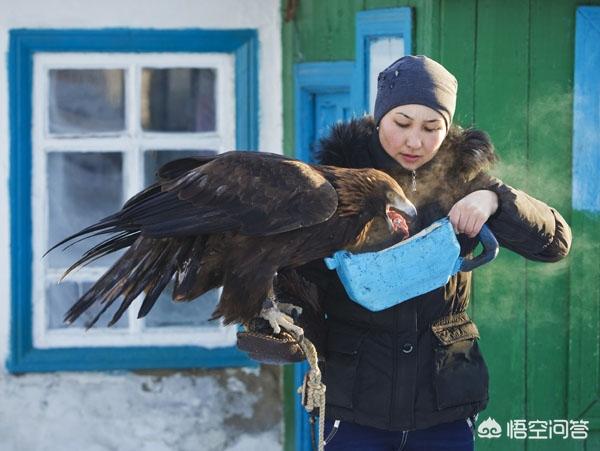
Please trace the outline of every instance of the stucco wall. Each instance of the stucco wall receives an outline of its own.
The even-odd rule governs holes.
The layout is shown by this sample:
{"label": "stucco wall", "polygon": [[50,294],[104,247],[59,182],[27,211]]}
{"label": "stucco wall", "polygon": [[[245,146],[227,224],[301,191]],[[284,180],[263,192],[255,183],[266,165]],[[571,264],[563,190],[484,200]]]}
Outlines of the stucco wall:
{"label": "stucco wall", "polygon": [[16,376],[0,375],[0,450],[7,451],[119,451],[123,450],[150,451],[248,451],[252,450],[271,451],[281,449],[281,420],[279,372],[275,366],[254,371],[231,369],[218,371],[170,372],[158,372],[142,374],[62,373]]}
{"label": "stucco wall", "polygon": [[[67,373],[12,375],[0,368],[0,433],[2,450],[189,450],[264,450],[281,449],[281,418],[279,372],[278,368],[211,370],[204,371],[137,373]],[[280,17],[278,0],[195,0],[106,0],[102,2],[65,0],[0,0],[0,49],[4,57],[0,59],[0,244],[0,361],[4,363],[9,353],[10,299],[10,254],[8,174],[9,170],[8,95],[6,58],[8,46],[8,31],[13,28],[219,28],[254,28],[258,30],[260,50],[259,75],[260,109],[259,148],[266,151],[282,153]]]}

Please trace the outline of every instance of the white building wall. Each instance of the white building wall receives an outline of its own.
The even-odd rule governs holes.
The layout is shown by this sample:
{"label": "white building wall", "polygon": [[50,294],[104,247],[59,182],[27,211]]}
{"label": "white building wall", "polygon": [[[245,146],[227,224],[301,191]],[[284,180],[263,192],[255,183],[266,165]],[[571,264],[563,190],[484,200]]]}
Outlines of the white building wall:
{"label": "white building wall", "polygon": [[260,120],[259,149],[266,151],[282,153],[282,106],[280,17],[278,0],[22,0],[0,0],[0,120],[0,363],[0,447],[1,451],[138,450],[269,450],[281,448],[281,417],[279,371],[274,368],[262,368],[260,372],[238,369],[179,372],[111,373],[61,373],[14,376],[7,373],[3,365],[8,355],[10,316],[10,217],[8,184],[9,162],[9,144],[7,58],[10,29],[19,28],[213,28],[254,28],[258,30],[260,50],[259,72]]}

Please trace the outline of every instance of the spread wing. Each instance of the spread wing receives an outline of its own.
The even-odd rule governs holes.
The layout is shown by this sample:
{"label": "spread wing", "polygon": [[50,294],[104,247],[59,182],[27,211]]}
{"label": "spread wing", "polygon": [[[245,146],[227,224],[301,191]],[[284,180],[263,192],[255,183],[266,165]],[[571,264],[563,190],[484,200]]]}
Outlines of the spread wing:
{"label": "spread wing", "polygon": [[[160,181],[134,196],[116,213],[64,240],[53,247],[90,234],[111,234],[112,236],[88,251],[66,271],[63,277],[76,268],[117,250],[128,248],[126,253],[72,307],[66,315],[66,321],[73,321],[93,304],[98,303],[103,306],[100,312],[91,322],[89,326],[122,294],[125,298],[110,324],[114,323],[143,290],[146,294],[139,316],[143,316],[151,309],[160,293],[179,270],[184,273],[177,281],[176,291],[182,291],[188,275],[197,282],[192,289],[196,295],[225,282],[222,275],[237,268],[223,268],[220,256],[209,252],[208,258],[216,261],[210,264],[204,261],[208,235],[228,231],[236,231],[246,235],[271,235],[319,223],[331,217],[337,208],[337,193],[330,183],[316,170],[307,164],[275,154],[248,152],[229,152],[212,158],[184,159],[168,163],[159,170]],[[258,298],[264,297],[262,286]]]}
{"label": "spread wing", "polygon": [[328,220],[337,208],[337,194],[331,184],[318,172],[307,164],[275,154],[233,151],[220,155],[209,162],[187,171],[173,179],[163,180],[147,195],[127,203],[117,215],[121,223],[139,228],[144,236],[161,237],[185,236],[233,231],[248,235],[271,235],[313,225]]}

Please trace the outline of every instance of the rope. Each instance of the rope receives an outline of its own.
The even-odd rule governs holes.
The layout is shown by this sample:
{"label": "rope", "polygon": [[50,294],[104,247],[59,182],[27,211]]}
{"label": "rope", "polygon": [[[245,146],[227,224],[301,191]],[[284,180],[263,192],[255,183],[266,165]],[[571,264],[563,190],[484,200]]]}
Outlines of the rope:
{"label": "rope", "polygon": [[321,379],[321,373],[318,364],[318,355],[315,346],[305,336],[299,343],[309,363],[310,369],[305,375],[303,384],[298,388],[298,392],[301,396],[302,404],[309,413],[318,408],[319,423],[318,446],[318,451],[324,451],[324,430],[325,408],[325,396],[326,388]]}

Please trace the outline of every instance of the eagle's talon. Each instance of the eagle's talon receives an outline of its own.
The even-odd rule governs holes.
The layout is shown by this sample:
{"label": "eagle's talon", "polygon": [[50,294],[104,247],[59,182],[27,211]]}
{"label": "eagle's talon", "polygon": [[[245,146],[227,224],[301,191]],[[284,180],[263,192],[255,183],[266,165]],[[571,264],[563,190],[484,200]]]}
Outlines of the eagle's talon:
{"label": "eagle's talon", "polygon": [[268,321],[275,334],[279,334],[282,328],[292,334],[297,339],[303,336],[304,332],[302,328],[294,324],[294,320],[288,315],[279,310],[278,304],[274,303],[269,306],[264,306],[261,311],[260,316]]}

